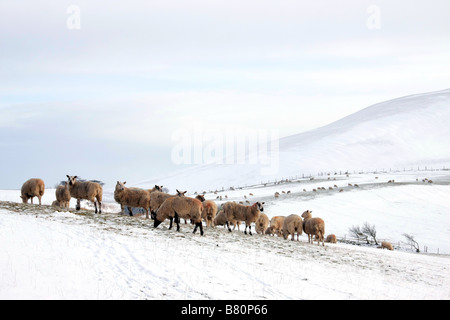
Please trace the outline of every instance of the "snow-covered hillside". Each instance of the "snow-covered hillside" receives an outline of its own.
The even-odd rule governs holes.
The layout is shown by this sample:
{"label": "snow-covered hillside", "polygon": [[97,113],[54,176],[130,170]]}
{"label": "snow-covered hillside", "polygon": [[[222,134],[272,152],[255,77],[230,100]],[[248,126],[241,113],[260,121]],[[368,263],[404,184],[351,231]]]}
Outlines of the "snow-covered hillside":
{"label": "snow-covered hillside", "polygon": [[[91,205],[83,200],[81,212],[74,212],[75,198],[70,203],[71,210],[58,211],[49,206],[55,199],[55,189],[47,188],[40,206],[20,203],[20,190],[0,190],[0,298],[137,299],[450,299],[450,197],[450,89],[438,92],[411,96],[378,104],[324,127],[280,140],[278,158],[280,167],[275,175],[261,177],[260,170],[263,165],[205,165],[182,171],[157,179],[145,180],[133,186],[151,188],[154,184],[163,185],[173,193],[176,189],[187,190],[189,197],[204,191],[206,199],[214,199],[219,205],[227,201],[248,202],[265,201],[264,212],[269,216],[299,214],[308,209],[325,220],[327,234],[334,233],[341,242],[320,247],[306,243],[307,236],[302,234],[300,242],[264,235],[247,236],[237,230],[231,233],[220,227],[206,229],[203,237],[192,233],[192,225],[182,225],[180,232],[169,230],[167,222],[155,229],[151,221],[139,216],[131,217],[119,215],[120,207],[113,199],[113,185],[104,185],[103,214],[94,216]],[[385,240],[394,243],[394,251],[348,244],[350,226],[361,226],[366,222],[376,227],[378,241]],[[404,233],[414,236],[422,253],[416,255],[405,241]]]}
{"label": "snow-covered hillside", "polygon": [[[256,164],[207,164],[180,171],[171,175],[138,182],[136,186],[149,187],[155,184],[162,184],[172,189],[179,188],[189,190],[211,190],[239,186],[250,185],[264,181],[307,175],[323,172],[371,170],[408,169],[427,166],[437,168],[450,167],[450,89],[442,91],[413,95],[388,101],[371,106],[326,126],[314,130],[279,139],[279,153],[269,154],[267,162],[260,161]],[[278,170],[269,174],[263,170],[269,166],[270,161],[277,161]]]}
{"label": "snow-covered hillside", "polygon": [[266,299],[450,299],[450,258],[442,255],[437,256],[384,250],[341,244],[328,244],[324,247],[307,244],[304,237],[300,242],[262,235],[249,236],[237,231],[230,233],[222,228],[206,229],[203,238],[198,234],[192,234],[192,225],[181,225],[181,231],[167,230],[167,222],[154,230],[150,221],[140,218],[109,214],[95,215],[91,212],[60,212],[48,206],[25,205],[9,202],[0,202],[0,299],[233,299],[261,300]]}

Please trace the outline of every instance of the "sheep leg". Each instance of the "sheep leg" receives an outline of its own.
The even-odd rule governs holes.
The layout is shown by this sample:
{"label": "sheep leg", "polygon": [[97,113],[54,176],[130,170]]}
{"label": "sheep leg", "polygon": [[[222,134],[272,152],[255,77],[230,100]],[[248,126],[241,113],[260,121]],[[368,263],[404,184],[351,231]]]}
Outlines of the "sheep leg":
{"label": "sheep leg", "polygon": [[80,210],[81,209],[80,200],[82,199],[77,199],[76,210]]}
{"label": "sheep leg", "polygon": [[[170,225],[169,226],[169,230],[171,230],[173,222],[173,217],[169,217]],[[155,218],[155,223],[156,225],[156,221],[157,221]]]}
{"label": "sheep leg", "polygon": [[180,231],[180,224],[179,226],[180,219],[177,213],[175,211],[175,221],[177,225],[177,231]]}
{"label": "sheep leg", "polygon": [[229,227],[229,223],[227,220],[226,224],[228,231],[231,232],[232,231],[230,225]]}
{"label": "sheep leg", "polygon": [[251,225],[249,225],[249,235],[252,235],[251,229]]}
{"label": "sheep leg", "polygon": [[33,204],[33,197],[31,197],[31,204]]}
{"label": "sheep leg", "polygon": [[99,214],[103,213],[102,212],[102,202],[99,200],[97,200],[97,201],[99,205]]}
{"label": "sheep leg", "polygon": [[94,201],[95,213],[97,213],[98,212],[97,207],[97,203],[94,199],[93,203]]}
{"label": "sheep leg", "polygon": [[203,227],[202,222],[198,222],[200,223],[195,223],[195,227],[193,231],[194,235],[196,232],[198,227],[200,227],[200,233],[202,237],[204,233],[203,231]]}
{"label": "sheep leg", "polygon": [[38,196],[39,204],[40,205],[42,205],[41,200],[41,196]]}

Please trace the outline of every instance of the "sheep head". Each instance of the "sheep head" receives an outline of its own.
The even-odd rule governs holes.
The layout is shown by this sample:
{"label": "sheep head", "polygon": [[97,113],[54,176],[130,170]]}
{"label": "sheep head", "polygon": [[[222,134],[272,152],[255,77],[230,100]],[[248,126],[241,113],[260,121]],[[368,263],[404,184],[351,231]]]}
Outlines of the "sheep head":
{"label": "sheep head", "polygon": [[263,212],[264,210],[263,206],[265,202],[261,202],[260,204],[260,202],[256,202],[254,205],[257,207],[260,212]]}
{"label": "sheep head", "polygon": [[178,197],[179,196],[184,197],[187,192],[188,191],[181,192],[183,191],[178,191],[180,190],[176,189]]}
{"label": "sheep head", "polygon": [[201,201],[202,202],[206,201],[205,200],[205,197],[202,195],[197,195],[196,198],[197,199]]}
{"label": "sheep head", "polygon": [[117,182],[115,190],[118,191],[123,191],[126,187],[125,188],[126,181],[122,182],[118,181]]}
{"label": "sheep head", "polygon": [[311,215],[312,211],[306,210],[307,211],[303,212],[302,217],[305,219],[309,219],[313,216]]}
{"label": "sheep head", "polygon": [[78,176],[73,176],[65,175],[67,176],[69,185],[74,185],[76,181],[77,177]]}

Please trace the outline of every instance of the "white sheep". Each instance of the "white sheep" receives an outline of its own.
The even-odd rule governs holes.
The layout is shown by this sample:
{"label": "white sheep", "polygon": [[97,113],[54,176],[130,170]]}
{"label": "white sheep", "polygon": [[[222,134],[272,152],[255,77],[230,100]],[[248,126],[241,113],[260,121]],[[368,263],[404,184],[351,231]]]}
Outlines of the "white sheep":
{"label": "white sheep", "polygon": [[204,196],[202,195],[197,195],[196,198],[197,199],[201,201],[203,206],[202,218],[205,220],[207,228],[208,227],[213,226],[214,222],[218,209],[217,205],[216,204],[213,200],[206,200]]}
{"label": "white sheep", "polygon": [[271,218],[269,226],[267,230],[266,229],[266,234],[274,235],[281,236],[282,234],[282,230],[284,222],[285,216],[275,216]]}
{"label": "white sheep", "polygon": [[312,244],[313,242],[313,236],[315,236],[318,242],[318,246],[321,240],[324,247],[325,224],[324,221],[320,218],[312,218],[312,214],[311,216],[312,211],[307,210],[302,214],[303,222],[303,231],[308,234],[308,242]]}
{"label": "white sheep", "polygon": [[291,235],[291,239],[293,242],[295,234],[297,234],[297,241],[299,241],[299,237],[302,233],[302,219],[299,215],[293,214],[288,216],[284,219],[283,225],[282,232],[284,239],[287,239],[289,235]]}
{"label": "white sheep", "polygon": [[244,232],[247,235],[247,228],[249,228],[249,234],[252,235],[251,230],[251,223],[257,221],[260,215],[263,210],[263,206],[264,202],[257,202],[250,206],[241,205],[233,202],[228,202],[224,204],[223,208],[227,217],[227,226],[229,231],[231,232],[231,228],[229,226],[228,221],[233,220],[240,221],[244,221],[246,225]]}
{"label": "white sheep", "polygon": [[[129,187],[129,189],[144,190],[148,192],[149,193],[151,193],[155,191],[162,191],[162,186],[155,185],[152,189],[144,189],[133,187]],[[128,214],[131,216],[133,216],[133,207],[125,205],[121,205],[121,213],[124,214],[125,214],[125,206],[128,210]],[[148,216],[147,217],[148,219]]]}
{"label": "white sheep", "polygon": [[269,224],[269,220],[268,216],[264,213],[261,213],[260,216],[256,222],[255,227],[256,232],[259,234],[264,234],[264,233],[267,229]]}
{"label": "white sheep", "polygon": [[136,188],[129,188],[125,187],[126,181],[123,182],[117,181],[114,193],[114,200],[120,204],[123,210],[124,205],[128,207],[131,215],[131,208],[143,208],[146,213],[146,219],[150,218],[149,217],[150,199],[150,194],[149,190],[147,190]]}
{"label": "white sheep", "polygon": [[42,204],[41,199],[44,194],[45,190],[45,185],[43,180],[38,178],[33,178],[28,180],[22,185],[21,192],[21,196],[23,203],[28,203],[28,199],[31,199],[31,204],[33,204],[33,197],[38,197],[39,203],[40,206]]}
{"label": "white sheep", "polygon": [[86,181],[82,182],[76,180],[78,176],[72,176],[66,175],[68,179],[70,193],[71,197],[77,199],[76,210],[80,210],[81,206],[80,203],[81,199],[89,200],[94,203],[95,209],[95,213],[97,213],[97,203],[98,201],[99,208],[98,213],[101,213],[102,201],[102,197],[103,191],[102,187],[99,183],[90,181]]}
{"label": "white sheep", "polygon": [[337,239],[335,234],[329,234],[326,239],[325,242],[330,243],[337,243]]}
{"label": "white sheep", "polygon": [[69,208],[71,197],[68,183],[64,181],[64,184],[60,185],[56,188],[55,193],[57,205],[63,208]]}
{"label": "white sheep", "polygon": [[228,221],[224,211],[222,208],[217,214],[214,220],[214,226],[222,225],[226,227],[227,222],[229,222],[229,224],[233,225],[233,230],[235,230],[237,225],[238,229],[238,231],[240,231],[240,227],[241,221],[232,220]]}
{"label": "white sheep", "polygon": [[381,244],[381,248],[383,249],[394,250],[392,244],[386,241],[382,241]]}

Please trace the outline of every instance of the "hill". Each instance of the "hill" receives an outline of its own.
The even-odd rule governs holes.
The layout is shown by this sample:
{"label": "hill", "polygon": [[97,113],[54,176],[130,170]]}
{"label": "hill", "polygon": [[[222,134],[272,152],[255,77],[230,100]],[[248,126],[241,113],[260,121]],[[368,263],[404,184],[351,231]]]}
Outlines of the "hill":
{"label": "hill", "polygon": [[[242,164],[206,164],[193,167],[165,176],[138,182],[135,186],[150,187],[156,183],[164,185],[172,189],[178,188],[189,190],[211,190],[225,188],[232,186],[242,186],[291,177],[315,174],[321,172],[398,169],[432,166],[436,168],[450,167],[450,89],[441,91],[412,95],[376,104],[323,127],[295,135],[279,139],[278,148],[271,142],[265,144],[269,151],[266,161],[256,155],[257,163],[252,165],[249,160]],[[251,154],[247,153],[245,158],[250,160]]]}

